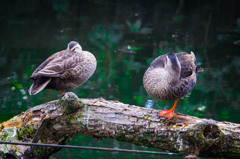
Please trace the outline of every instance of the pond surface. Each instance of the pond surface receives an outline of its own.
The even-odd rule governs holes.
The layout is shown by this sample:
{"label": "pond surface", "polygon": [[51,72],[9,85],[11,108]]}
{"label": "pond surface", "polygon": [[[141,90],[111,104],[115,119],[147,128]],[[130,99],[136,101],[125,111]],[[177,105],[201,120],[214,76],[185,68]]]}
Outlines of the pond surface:
{"label": "pond surface", "polygon": [[[27,80],[33,72],[47,57],[56,52],[67,48],[67,44],[72,40],[78,41],[84,50],[92,52],[96,57],[98,64],[95,74],[82,86],[72,91],[82,98],[97,98],[101,97],[111,100],[118,100],[125,103],[156,109],[167,109],[173,106],[173,101],[162,101],[151,98],[144,90],[142,82],[143,75],[153,59],[167,52],[194,51],[198,64],[204,69],[204,73],[199,73],[198,82],[194,90],[180,101],[175,111],[203,118],[211,118],[216,120],[240,123],[240,79],[240,18],[239,1],[212,1],[208,2],[200,0],[194,1],[175,0],[170,2],[166,1],[103,1],[99,0],[91,1],[83,1],[53,0],[51,1],[16,1],[0,2],[0,99],[0,123],[36,105],[60,98],[60,93],[52,90],[45,90],[34,96],[28,95],[28,90],[32,82]],[[50,158],[102,158],[106,159],[119,158],[156,158],[156,155],[143,155],[123,153],[117,153],[94,151],[63,149]],[[152,148],[142,147],[109,139],[103,139],[103,141],[97,141],[90,137],[80,136],[74,137],[70,144],[84,146],[92,146],[149,150],[158,150]],[[164,158],[183,158],[174,156],[160,156]]]}

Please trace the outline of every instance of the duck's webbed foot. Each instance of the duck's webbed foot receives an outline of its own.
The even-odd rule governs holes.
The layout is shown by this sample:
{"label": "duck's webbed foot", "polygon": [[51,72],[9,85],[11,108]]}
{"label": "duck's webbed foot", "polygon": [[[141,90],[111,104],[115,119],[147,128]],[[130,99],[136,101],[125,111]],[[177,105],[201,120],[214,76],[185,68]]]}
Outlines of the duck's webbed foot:
{"label": "duck's webbed foot", "polygon": [[171,119],[174,115],[174,110],[170,109],[171,110],[161,110],[159,113],[159,114],[161,117],[165,117],[169,119]]}
{"label": "duck's webbed foot", "polygon": [[159,113],[159,114],[161,117],[165,117],[169,119],[171,119],[174,115],[175,109],[178,102],[178,98],[176,101],[175,99],[175,102],[173,106],[170,110],[161,110]]}
{"label": "duck's webbed foot", "polygon": [[62,90],[60,90],[62,96],[64,96],[64,91]]}

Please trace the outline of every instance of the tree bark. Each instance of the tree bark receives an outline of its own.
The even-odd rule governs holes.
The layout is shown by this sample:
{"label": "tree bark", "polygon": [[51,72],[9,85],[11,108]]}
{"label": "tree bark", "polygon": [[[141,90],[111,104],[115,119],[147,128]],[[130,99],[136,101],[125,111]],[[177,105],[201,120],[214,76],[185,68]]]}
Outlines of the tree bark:
{"label": "tree bark", "polygon": [[[145,146],[154,147],[178,153],[188,157],[209,156],[240,157],[240,124],[225,122],[221,122],[209,119],[203,119],[178,113],[170,120],[158,116],[159,110],[149,109],[132,105],[125,104],[118,101],[109,101],[101,98],[97,99],[79,99],[74,93],[68,92],[61,99],[47,103],[34,107],[7,121],[0,124],[0,141],[25,142],[56,144],[65,144],[70,140],[73,135],[83,134],[87,136],[92,136],[96,138],[112,138],[117,140]],[[9,154],[23,158],[46,158],[59,150],[55,148],[49,148],[33,147],[18,145],[0,145],[0,157]]]}

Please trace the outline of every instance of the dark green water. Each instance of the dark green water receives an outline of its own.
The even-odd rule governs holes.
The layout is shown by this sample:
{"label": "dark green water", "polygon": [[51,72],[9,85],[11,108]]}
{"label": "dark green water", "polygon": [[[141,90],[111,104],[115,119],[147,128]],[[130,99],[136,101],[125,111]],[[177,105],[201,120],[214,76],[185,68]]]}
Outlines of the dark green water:
{"label": "dark green water", "polygon": [[[35,96],[29,96],[27,91],[31,84],[28,78],[32,73],[47,57],[56,52],[67,48],[68,41],[75,40],[81,44],[83,49],[92,52],[96,57],[98,64],[95,74],[82,86],[72,91],[76,93],[80,98],[103,98],[155,109],[166,109],[171,107],[174,102],[158,101],[148,96],[143,87],[142,78],[145,71],[154,58],[168,52],[193,51],[197,58],[197,62],[205,71],[199,74],[198,82],[194,90],[187,96],[180,100],[176,109],[179,112],[203,118],[211,118],[216,120],[240,123],[240,92],[240,18],[239,1],[223,1],[219,0],[207,1],[202,0],[192,1],[187,0],[173,1],[103,1],[99,0],[91,1],[72,1],[65,0],[39,1],[0,1],[0,110],[0,123],[36,105],[60,98],[60,93],[52,90],[45,90]],[[143,155],[94,151],[84,151],[63,149],[50,158],[103,158],[107,159],[116,158],[156,158],[156,155]],[[69,144],[88,146],[110,147],[132,149],[157,150],[150,148],[137,146],[127,143],[123,143],[110,139],[104,139],[98,142],[90,137],[75,136]],[[179,157],[160,156],[164,158],[183,158]]]}

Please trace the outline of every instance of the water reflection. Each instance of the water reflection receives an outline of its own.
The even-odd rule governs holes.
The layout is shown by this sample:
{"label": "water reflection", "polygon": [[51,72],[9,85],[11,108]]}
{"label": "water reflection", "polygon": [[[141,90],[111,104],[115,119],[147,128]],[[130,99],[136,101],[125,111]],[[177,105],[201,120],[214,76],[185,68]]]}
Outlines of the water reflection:
{"label": "water reflection", "polygon": [[[126,103],[158,109],[168,109],[173,105],[173,101],[164,101],[156,100],[148,96],[143,87],[142,82],[143,74],[154,58],[168,52],[193,51],[205,71],[199,75],[196,87],[189,95],[180,100],[175,111],[191,115],[220,120],[226,120],[239,123],[240,104],[240,82],[237,78],[240,72],[239,40],[240,36],[239,13],[235,6],[239,6],[239,2],[231,3],[227,1],[166,1],[138,1],[115,2],[109,1],[54,1],[24,1],[14,3],[9,2],[0,2],[0,20],[1,24],[0,39],[0,122],[6,120],[36,105],[60,98],[60,93],[50,90],[44,90],[36,96],[29,96],[27,91],[31,84],[28,79],[36,67],[52,54],[60,50],[66,49],[66,45],[70,40],[75,40],[97,57],[98,67],[94,75],[80,88],[73,90],[80,98],[94,98],[103,97],[107,99],[114,99]],[[143,158],[143,156],[115,153],[110,155],[106,152],[96,152],[68,150],[63,150],[54,156],[57,158],[63,158],[75,156],[83,158],[88,158],[92,152],[98,158],[132,158],[136,157]],[[135,149],[134,145],[122,143],[112,140],[105,140],[101,142],[97,142],[96,146],[102,146],[109,147],[113,145],[120,148]],[[95,145],[95,140],[81,136],[76,136],[71,144]],[[157,156],[148,156],[149,159]],[[223,9],[226,14],[221,14]]]}
{"label": "water reflection", "polygon": [[145,104],[145,108],[151,108],[152,110],[154,103],[154,101],[152,100],[147,100],[147,102]]}

